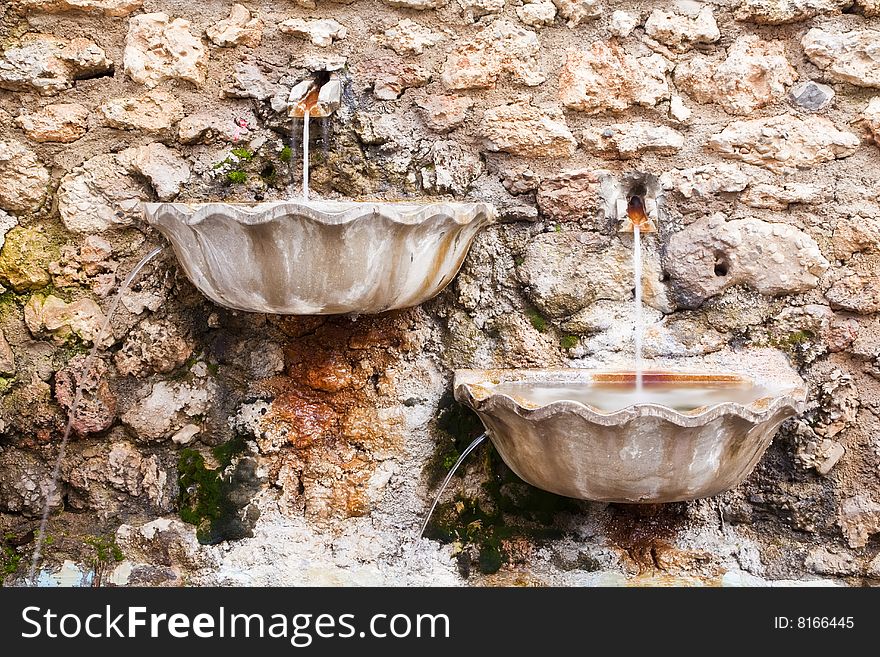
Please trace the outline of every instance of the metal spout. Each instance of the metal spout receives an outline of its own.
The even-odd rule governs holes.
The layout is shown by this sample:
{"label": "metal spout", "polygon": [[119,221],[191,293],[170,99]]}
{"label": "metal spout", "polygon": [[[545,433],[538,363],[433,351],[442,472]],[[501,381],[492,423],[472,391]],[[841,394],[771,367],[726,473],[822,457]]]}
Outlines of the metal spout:
{"label": "metal spout", "polygon": [[287,100],[288,115],[297,118],[301,118],[307,113],[312,117],[322,118],[331,116],[341,104],[342,84],[338,74],[333,71],[325,83],[321,84],[315,79],[307,79],[300,82],[292,88]]}
{"label": "metal spout", "polygon": [[652,232],[656,232],[656,224],[648,215],[645,201],[640,195],[632,195],[627,202],[620,198],[619,203],[625,205],[619,215],[624,216],[619,232],[634,232],[635,227],[638,226],[640,232],[645,233]]}

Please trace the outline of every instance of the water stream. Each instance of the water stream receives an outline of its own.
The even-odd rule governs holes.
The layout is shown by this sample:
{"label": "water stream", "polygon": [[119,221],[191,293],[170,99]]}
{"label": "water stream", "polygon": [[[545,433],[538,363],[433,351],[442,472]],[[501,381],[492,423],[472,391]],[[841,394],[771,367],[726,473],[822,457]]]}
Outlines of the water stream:
{"label": "water stream", "polygon": [[303,114],[303,174],[302,195],[304,200],[309,200],[309,131],[310,117],[309,108],[305,106]]}
{"label": "water stream", "polygon": [[441,497],[449,483],[452,477],[470,453],[487,438],[487,434],[483,433],[467,446],[458,459],[452,467],[442,483],[428,512],[424,520],[419,533],[419,537],[423,536],[432,515]]}
{"label": "water stream", "polygon": [[636,392],[641,394],[643,387],[643,376],[642,372],[644,323],[642,301],[642,263],[641,240],[641,232],[639,224],[633,224],[633,235],[634,239],[633,246],[634,286],[635,293],[634,306],[634,361]]}
{"label": "water stream", "polygon": [[299,151],[299,147],[300,129],[295,118],[291,118],[291,122],[290,139],[289,143],[290,153],[289,166],[290,182],[288,186],[288,197],[292,200],[295,196],[296,165],[298,160],[297,155]]}
{"label": "water stream", "polygon": [[80,376],[76,378],[77,382],[73,400],[68,412],[68,417],[49,485],[45,492],[45,500],[34,551],[27,579],[36,586],[37,569],[41,558],[51,506],[51,502],[56,491],[61,468],[66,452],[76,412],[82,397],[84,387],[93,362],[102,343],[110,327],[110,322],[116,311],[123,295],[129,288],[133,280],[143,268],[161,252],[163,247],[156,247],[145,256],[131,271],[119,288],[110,306],[103,323],[94,339],[93,345],[82,365]]}

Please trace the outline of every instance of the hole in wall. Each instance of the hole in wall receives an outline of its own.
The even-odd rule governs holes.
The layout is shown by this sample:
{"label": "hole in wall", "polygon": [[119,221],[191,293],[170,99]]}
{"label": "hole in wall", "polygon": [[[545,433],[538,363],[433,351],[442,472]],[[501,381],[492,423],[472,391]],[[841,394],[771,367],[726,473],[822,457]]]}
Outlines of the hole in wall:
{"label": "hole in wall", "polygon": [[714,267],[714,275],[720,277],[724,277],[728,275],[729,271],[729,266],[727,262],[724,258],[720,257],[716,257],[716,261]]}

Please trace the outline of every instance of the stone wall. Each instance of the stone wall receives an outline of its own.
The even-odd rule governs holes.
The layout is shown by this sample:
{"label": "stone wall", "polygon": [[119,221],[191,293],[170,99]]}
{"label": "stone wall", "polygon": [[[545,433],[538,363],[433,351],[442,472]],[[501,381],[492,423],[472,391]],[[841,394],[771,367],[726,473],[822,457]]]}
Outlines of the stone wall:
{"label": "stone wall", "polygon": [[[85,388],[53,500],[44,577],[123,583],[405,583],[417,584],[693,582],[753,583],[822,577],[855,584],[880,575],[880,70],[880,5],[874,0],[719,0],[707,3],[592,0],[254,0],[245,7],[215,0],[12,0],[0,6],[0,390],[0,522],[6,583],[21,582],[77,382]],[[718,498],[660,507],[593,504],[554,497],[521,484],[490,448],[480,448],[446,496],[426,541],[415,535],[442,474],[481,428],[450,398],[453,368],[581,365],[628,357],[633,346],[631,243],[600,218],[599,171],[656,173],[666,194],[658,233],[646,237],[647,355],[679,357],[766,346],[786,352],[811,388],[808,411],[785,425],[749,481]],[[341,108],[312,129],[312,185],[322,198],[396,198],[440,196],[488,201],[499,207],[499,223],[481,232],[454,284],[420,308],[373,317],[278,317],[233,312],[210,304],[190,285],[167,247],[124,296],[90,372],[81,369],[120,282],[141,257],[164,240],[140,220],[140,200],[272,200],[298,193],[299,167],[284,103],[290,88],[313,72],[341,66],[345,87]]]}

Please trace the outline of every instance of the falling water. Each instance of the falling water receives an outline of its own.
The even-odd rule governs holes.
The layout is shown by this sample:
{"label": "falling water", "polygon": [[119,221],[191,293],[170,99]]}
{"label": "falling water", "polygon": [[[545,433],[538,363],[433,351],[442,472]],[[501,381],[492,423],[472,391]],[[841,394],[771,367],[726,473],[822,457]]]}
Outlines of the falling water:
{"label": "falling water", "polygon": [[82,365],[81,373],[76,386],[73,401],[68,411],[68,417],[57,457],[54,466],[50,483],[45,493],[45,501],[28,578],[32,585],[36,585],[36,575],[41,556],[50,510],[51,501],[56,491],[62,463],[64,459],[76,412],[82,397],[83,388],[97,352],[109,329],[111,320],[117,309],[123,295],[129,288],[133,280],[142,269],[162,251],[162,247],[156,247],[145,256],[132,270],[119,288],[113,300],[103,323],[94,339],[92,348]]}
{"label": "falling water", "polygon": [[634,223],[633,228],[633,241],[634,286],[635,291],[634,312],[634,362],[636,377],[636,392],[641,393],[643,385],[642,366],[643,334],[644,330],[643,323],[642,292],[642,262],[640,226]]}
{"label": "falling water", "polygon": [[294,198],[295,188],[297,154],[299,150],[298,144],[300,133],[297,121],[294,117],[291,121],[290,141],[289,145],[290,151],[289,168],[290,166],[290,183],[288,189],[290,199]]}
{"label": "falling water", "polygon": [[486,439],[487,434],[483,433],[472,442],[462,453],[445,478],[423,522],[419,535],[421,537],[424,533],[430,519],[441,497],[454,474],[466,458],[482,441]]}
{"label": "falling water", "polygon": [[304,200],[308,200],[309,196],[309,127],[310,119],[309,108],[305,106],[303,116],[303,177],[302,194]]}

